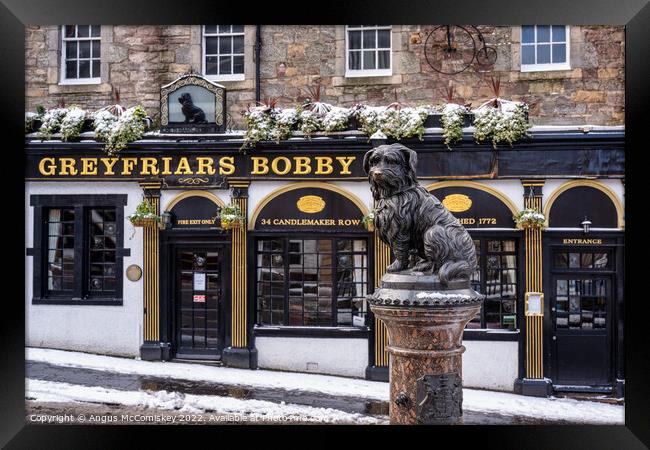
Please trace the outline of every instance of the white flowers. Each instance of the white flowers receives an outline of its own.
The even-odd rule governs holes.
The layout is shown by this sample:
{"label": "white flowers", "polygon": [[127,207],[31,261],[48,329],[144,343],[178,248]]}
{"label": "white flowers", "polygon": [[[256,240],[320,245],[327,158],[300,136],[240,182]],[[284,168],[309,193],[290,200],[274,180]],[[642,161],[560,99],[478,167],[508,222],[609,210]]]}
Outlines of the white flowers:
{"label": "white flowers", "polygon": [[445,145],[450,149],[450,145],[459,141],[462,140],[462,130],[465,114],[469,113],[466,107],[462,105],[451,103],[447,103],[442,109],[441,122],[443,126],[443,137]]}
{"label": "white flowers", "polygon": [[542,213],[536,210],[527,208],[528,209],[521,210],[513,219],[517,225],[521,228],[541,227],[545,225],[546,217]]}
{"label": "white flowers", "polygon": [[86,118],[86,111],[83,110],[73,105],[68,111],[61,121],[60,126],[60,131],[62,136],[62,140],[67,141],[78,137],[80,133]]}
{"label": "white flowers", "polygon": [[118,118],[112,119],[106,114],[113,115],[106,110],[98,112],[95,116],[95,120],[100,119],[99,132],[97,129],[98,124],[96,122],[95,129],[97,137],[106,142],[105,150],[110,154],[114,154],[125,148],[129,142],[140,139],[144,133],[146,113],[140,105],[126,109]]}
{"label": "white flowers", "polygon": [[486,102],[474,110],[475,118],[474,122],[475,130],[475,140],[479,142],[490,139],[495,149],[498,142],[506,142],[511,145],[514,142],[526,136],[530,127],[526,118],[528,108],[527,104],[520,102],[514,102],[498,98],[494,98]]}
{"label": "white flowers", "polygon": [[416,136],[420,138],[424,132],[424,123],[430,111],[425,107],[415,107],[417,108],[404,107],[399,109],[382,107],[357,107],[356,112],[363,131],[367,134],[373,136],[377,131],[381,131],[385,136],[397,139],[406,138]]}
{"label": "white flowers", "polygon": [[49,139],[55,132],[59,131],[61,123],[64,118],[68,112],[68,108],[52,108],[54,109],[47,110],[43,116],[42,124],[39,130],[39,134],[44,138]]}

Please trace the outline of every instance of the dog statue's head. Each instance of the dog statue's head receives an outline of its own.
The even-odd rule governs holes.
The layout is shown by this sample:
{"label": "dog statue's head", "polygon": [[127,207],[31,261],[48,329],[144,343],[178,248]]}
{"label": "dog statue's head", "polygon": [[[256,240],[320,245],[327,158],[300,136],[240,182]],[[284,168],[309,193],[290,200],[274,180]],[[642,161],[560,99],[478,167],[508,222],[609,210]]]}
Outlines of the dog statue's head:
{"label": "dog statue's head", "polygon": [[363,167],[366,174],[368,174],[371,190],[375,199],[382,197],[386,197],[396,193],[403,189],[417,184],[416,170],[417,160],[417,153],[401,144],[395,143],[388,145],[383,145],[373,148],[365,154],[363,162]]}
{"label": "dog statue's head", "polygon": [[186,92],[181,95],[180,95],[178,99],[179,103],[183,104],[184,105],[193,105],[193,102],[190,93]]}

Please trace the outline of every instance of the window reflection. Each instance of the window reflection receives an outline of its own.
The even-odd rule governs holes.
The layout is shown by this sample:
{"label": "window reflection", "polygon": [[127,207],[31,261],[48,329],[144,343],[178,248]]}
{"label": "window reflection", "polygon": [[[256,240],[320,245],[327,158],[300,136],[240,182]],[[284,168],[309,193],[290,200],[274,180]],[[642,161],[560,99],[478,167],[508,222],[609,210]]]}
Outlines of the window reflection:
{"label": "window reflection", "polygon": [[[367,284],[367,245],[365,239],[307,239],[281,238],[279,239],[259,239],[257,246],[257,283],[258,323],[268,325],[313,326],[333,326],[342,325],[361,326],[365,324]],[[277,299],[275,306],[269,303],[269,295]]]}

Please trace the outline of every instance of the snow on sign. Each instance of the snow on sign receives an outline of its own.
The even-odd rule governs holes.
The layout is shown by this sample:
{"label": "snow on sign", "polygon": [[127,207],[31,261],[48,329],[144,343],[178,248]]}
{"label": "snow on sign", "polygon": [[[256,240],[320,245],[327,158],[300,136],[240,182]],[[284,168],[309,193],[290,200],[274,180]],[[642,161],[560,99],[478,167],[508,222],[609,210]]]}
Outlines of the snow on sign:
{"label": "snow on sign", "polygon": [[205,288],[206,284],[206,274],[204,273],[194,273],[194,290],[197,291],[203,291],[207,288]]}
{"label": "snow on sign", "polygon": [[205,295],[194,295],[193,297],[193,301],[199,303],[205,303],[206,297]]}

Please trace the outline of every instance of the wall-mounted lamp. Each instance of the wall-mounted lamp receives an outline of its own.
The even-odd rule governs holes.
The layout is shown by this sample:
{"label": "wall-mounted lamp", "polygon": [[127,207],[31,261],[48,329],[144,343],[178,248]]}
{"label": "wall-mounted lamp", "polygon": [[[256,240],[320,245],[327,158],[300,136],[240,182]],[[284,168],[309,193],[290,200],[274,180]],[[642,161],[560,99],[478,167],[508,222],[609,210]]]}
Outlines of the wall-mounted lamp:
{"label": "wall-mounted lamp", "polygon": [[161,214],[161,228],[163,229],[167,229],[171,228],[172,222],[172,216],[170,212],[166,211]]}
{"label": "wall-mounted lamp", "polygon": [[581,223],[581,225],[585,234],[589,233],[592,222],[588,220],[589,219],[585,216],[584,220]]}

